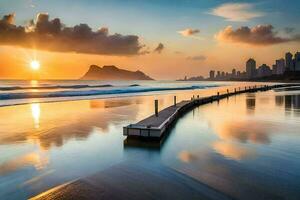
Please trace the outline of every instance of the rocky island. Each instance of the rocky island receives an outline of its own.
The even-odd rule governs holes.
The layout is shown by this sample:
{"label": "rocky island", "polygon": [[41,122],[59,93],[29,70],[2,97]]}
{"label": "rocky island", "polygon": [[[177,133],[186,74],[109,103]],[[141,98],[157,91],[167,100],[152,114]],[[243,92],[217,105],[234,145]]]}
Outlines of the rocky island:
{"label": "rocky island", "polygon": [[100,67],[96,65],[91,65],[89,69],[81,79],[84,80],[153,80],[153,79],[145,74],[141,71],[137,70],[138,71],[131,71],[118,68],[116,66],[112,65],[108,65],[101,67]]}

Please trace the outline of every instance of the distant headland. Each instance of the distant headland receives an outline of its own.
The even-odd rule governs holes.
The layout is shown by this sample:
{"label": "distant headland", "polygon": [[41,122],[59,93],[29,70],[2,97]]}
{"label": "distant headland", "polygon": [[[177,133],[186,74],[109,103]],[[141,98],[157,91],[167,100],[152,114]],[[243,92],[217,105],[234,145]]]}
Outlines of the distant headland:
{"label": "distant headland", "polygon": [[141,71],[131,71],[118,68],[116,66],[112,65],[105,65],[107,66],[100,67],[96,65],[91,65],[89,69],[81,79],[82,80],[154,80]]}

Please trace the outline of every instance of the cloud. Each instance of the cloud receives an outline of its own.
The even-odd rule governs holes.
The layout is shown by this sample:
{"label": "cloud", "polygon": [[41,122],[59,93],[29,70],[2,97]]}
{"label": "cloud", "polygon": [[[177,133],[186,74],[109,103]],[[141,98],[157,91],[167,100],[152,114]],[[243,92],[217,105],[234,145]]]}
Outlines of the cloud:
{"label": "cloud", "polygon": [[200,31],[199,29],[195,29],[187,28],[187,29],[179,31],[177,32],[183,36],[187,37],[192,36],[201,32]]}
{"label": "cloud", "polygon": [[2,19],[3,23],[9,24],[13,24],[14,22],[15,14],[7,14],[9,15],[4,15]]}
{"label": "cloud", "polygon": [[198,55],[200,56],[190,56],[185,59],[189,60],[198,61],[203,61],[207,59],[207,57],[203,55]]}
{"label": "cloud", "polygon": [[243,43],[253,45],[270,45],[294,41],[299,41],[299,36],[293,36],[288,38],[286,37],[282,37],[278,36],[277,32],[274,31],[274,27],[271,25],[257,25],[256,27],[250,28],[246,26],[243,26],[234,30],[232,26],[227,26],[226,28],[215,35],[215,38],[220,41],[236,43]]}
{"label": "cloud", "polygon": [[174,51],[174,54],[183,54],[183,52],[179,51]]}
{"label": "cloud", "polygon": [[211,14],[217,16],[222,17],[229,21],[236,21],[240,22],[244,21],[248,21],[254,18],[261,17],[265,15],[265,13],[261,12],[255,11],[254,6],[253,4],[247,3],[227,3],[220,5],[220,6],[213,9],[212,10],[209,14]]}
{"label": "cloud", "polygon": [[154,49],[154,53],[155,52],[160,54],[165,47],[164,46],[162,43],[157,44],[159,45]]}
{"label": "cloud", "polygon": [[27,48],[34,48],[44,50],[62,52],[70,52],[94,54],[119,55],[132,55],[143,54],[142,50],[144,46],[140,44],[138,35],[122,35],[117,33],[110,35],[108,28],[101,28],[95,32],[86,24],[80,24],[73,27],[68,27],[62,24],[61,20],[57,18],[50,20],[48,14],[40,13],[35,20],[31,20],[29,24],[25,26],[16,26],[14,23],[15,16],[13,14],[5,15],[0,21],[0,45],[8,45],[19,46]]}

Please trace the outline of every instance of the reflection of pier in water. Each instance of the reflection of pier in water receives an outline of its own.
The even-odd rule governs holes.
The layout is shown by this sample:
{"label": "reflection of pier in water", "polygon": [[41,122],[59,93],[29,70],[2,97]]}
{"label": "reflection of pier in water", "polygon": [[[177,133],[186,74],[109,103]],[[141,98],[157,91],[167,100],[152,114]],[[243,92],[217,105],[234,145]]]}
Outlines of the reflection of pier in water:
{"label": "reflection of pier in water", "polygon": [[[165,133],[169,132],[173,125],[180,116],[183,115],[190,110],[201,105],[227,98],[227,99],[232,96],[243,93],[254,93],[260,91],[265,91],[276,88],[286,87],[286,84],[280,84],[282,85],[277,85],[257,87],[247,87],[243,90],[238,89],[234,88],[234,91],[230,92],[227,88],[227,92],[223,94],[218,93],[215,95],[200,98],[199,95],[195,98],[195,96],[192,97],[191,100],[186,100],[176,104],[176,96],[174,96],[174,104],[158,112],[158,100],[155,100],[155,113],[149,117],[135,124],[131,124],[123,128],[123,134],[128,137],[124,142],[124,147],[128,146],[143,147],[149,148],[155,146],[161,147],[160,142],[152,144],[148,140],[155,140],[162,141],[163,137]],[[254,110],[255,106],[255,95],[253,96],[250,95],[246,100],[246,105],[249,110]]]}
{"label": "reflection of pier in water", "polygon": [[276,97],[275,95],[275,100],[276,106],[278,106],[280,107],[284,105],[285,110],[287,111],[291,111],[293,113],[300,114],[300,95],[277,95]]}
{"label": "reflection of pier in water", "polygon": [[295,114],[300,115],[300,95],[289,95],[285,96],[285,109],[289,111],[290,111]]}
{"label": "reflection of pier in water", "polygon": [[134,137],[127,137],[123,142],[124,147],[125,149],[130,148],[143,148],[149,150],[157,151],[161,151],[163,149],[164,145],[168,138],[170,131],[168,131],[168,132],[164,134],[160,140],[154,139]]}
{"label": "reflection of pier in water", "polygon": [[247,111],[249,114],[254,113],[255,109],[256,102],[256,98],[254,94],[250,94],[252,95],[247,95],[246,98],[246,105]]}

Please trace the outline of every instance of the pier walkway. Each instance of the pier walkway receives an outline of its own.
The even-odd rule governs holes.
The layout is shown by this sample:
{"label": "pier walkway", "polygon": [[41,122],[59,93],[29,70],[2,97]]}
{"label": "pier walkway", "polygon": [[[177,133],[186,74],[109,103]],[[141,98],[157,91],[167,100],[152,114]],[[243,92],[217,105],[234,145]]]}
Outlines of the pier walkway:
{"label": "pier walkway", "polygon": [[217,93],[216,95],[205,97],[196,97],[198,98],[193,97],[189,100],[181,101],[180,103],[176,103],[176,97],[174,97],[174,105],[168,107],[158,112],[158,102],[159,101],[155,100],[155,114],[148,117],[135,124],[131,124],[123,128],[123,135],[131,137],[131,136],[138,137],[149,138],[153,138],[160,139],[163,135],[181,115],[194,107],[223,99],[235,95],[243,93],[263,91],[274,89],[275,88],[284,87],[288,86],[285,84],[276,85],[268,86],[269,85],[246,87],[243,89],[235,89],[231,93],[228,89],[226,94],[221,94]]}

